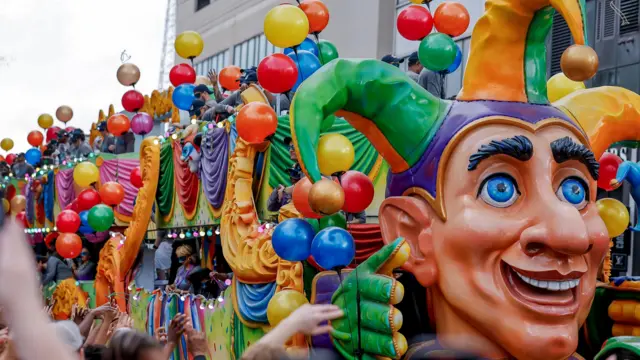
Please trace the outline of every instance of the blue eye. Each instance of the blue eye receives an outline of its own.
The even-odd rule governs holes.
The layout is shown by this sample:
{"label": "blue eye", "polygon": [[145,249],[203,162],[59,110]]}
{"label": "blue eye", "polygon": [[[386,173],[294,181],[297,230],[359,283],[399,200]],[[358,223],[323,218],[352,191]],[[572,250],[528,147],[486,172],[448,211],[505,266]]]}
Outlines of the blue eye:
{"label": "blue eye", "polygon": [[513,178],[504,174],[498,174],[490,177],[484,181],[479,194],[479,197],[488,204],[494,207],[501,208],[505,208],[511,206],[517,200],[520,195],[517,186],[517,184]]}
{"label": "blue eye", "polygon": [[588,200],[588,189],[584,182],[576,178],[566,178],[561,184],[556,193],[556,194],[560,200],[567,202],[571,204],[580,210],[584,208],[587,204]]}

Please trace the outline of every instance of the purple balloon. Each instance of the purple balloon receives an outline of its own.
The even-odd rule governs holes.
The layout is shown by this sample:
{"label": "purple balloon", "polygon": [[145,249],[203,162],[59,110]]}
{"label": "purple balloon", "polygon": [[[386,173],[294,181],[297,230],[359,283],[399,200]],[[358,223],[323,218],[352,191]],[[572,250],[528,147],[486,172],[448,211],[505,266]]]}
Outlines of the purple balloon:
{"label": "purple balloon", "polygon": [[141,135],[145,135],[151,132],[153,128],[153,119],[148,113],[140,112],[133,116],[131,124],[132,131],[136,134]]}

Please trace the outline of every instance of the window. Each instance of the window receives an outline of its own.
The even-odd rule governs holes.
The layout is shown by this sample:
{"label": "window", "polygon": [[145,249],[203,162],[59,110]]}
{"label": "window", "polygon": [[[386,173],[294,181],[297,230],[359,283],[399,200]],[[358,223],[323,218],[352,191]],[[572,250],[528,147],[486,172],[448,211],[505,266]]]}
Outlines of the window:
{"label": "window", "polygon": [[210,4],[210,0],[197,0],[196,3],[196,12],[209,5]]}
{"label": "window", "polygon": [[274,53],[279,52],[277,48],[268,42],[264,34],[261,34],[234,46],[233,56],[233,63],[238,66],[244,69],[253,67],[258,65],[263,58]]}
{"label": "window", "polygon": [[218,72],[224,67],[229,65],[230,50],[225,50],[217,54],[205,59],[199,63],[195,64],[195,70],[197,75],[206,75],[211,70],[215,70]]}
{"label": "window", "polygon": [[620,10],[624,17],[620,21],[620,35],[626,35],[635,32],[639,30],[639,24],[640,0],[620,0]]}
{"label": "window", "polygon": [[570,30],[562,15],[558,12],[555,12],[553,19],[551,45],[551,50],[550,73],[551,76],[561,72],[561,68],[560,63],[562,55],[564,52],[573,42]]}

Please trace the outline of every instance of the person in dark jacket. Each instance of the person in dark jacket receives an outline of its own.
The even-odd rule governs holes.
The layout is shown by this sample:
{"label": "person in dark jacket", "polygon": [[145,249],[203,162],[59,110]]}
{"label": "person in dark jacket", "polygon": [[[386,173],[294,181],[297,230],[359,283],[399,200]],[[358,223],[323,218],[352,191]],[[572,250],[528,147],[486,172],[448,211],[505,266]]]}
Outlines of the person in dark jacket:
{"label": "person in dark jacket", "polygon": [[44,266],[45,273],[44,274],[41,281],[42,285],[46,285],[53,281],[58,282],[73,277],[73,273],[71,268],[63,261],[61,256],[55,251],[49,258]]}

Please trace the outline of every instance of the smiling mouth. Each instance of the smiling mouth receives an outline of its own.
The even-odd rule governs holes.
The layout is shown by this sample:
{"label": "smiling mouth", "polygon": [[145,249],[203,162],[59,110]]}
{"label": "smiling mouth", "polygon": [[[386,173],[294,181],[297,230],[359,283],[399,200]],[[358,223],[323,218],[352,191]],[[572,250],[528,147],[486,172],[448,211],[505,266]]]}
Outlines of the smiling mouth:
{"label": "smiling mouth", "polygon": [[577,312],[579,305],[577,297],[580,282],[580,278],[585,274],[581,272],[574,272],[564,275],[556,271],[545,271],[537,272],[521,270],[510,265],[503,261],[501,267],[502,273],[506,286],[517,301],[534,312],[557,316],[564,316],[573,315]]}

